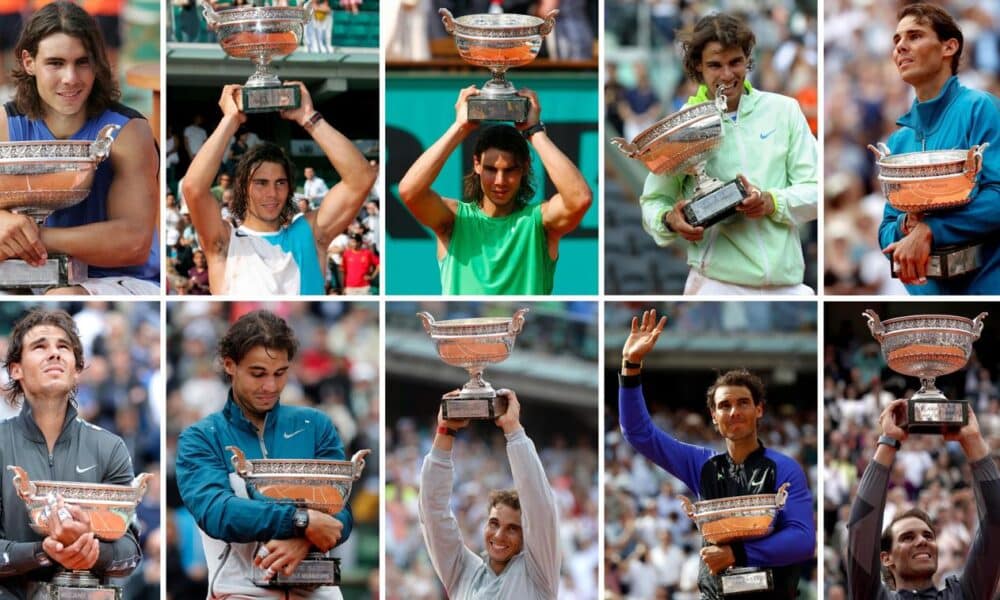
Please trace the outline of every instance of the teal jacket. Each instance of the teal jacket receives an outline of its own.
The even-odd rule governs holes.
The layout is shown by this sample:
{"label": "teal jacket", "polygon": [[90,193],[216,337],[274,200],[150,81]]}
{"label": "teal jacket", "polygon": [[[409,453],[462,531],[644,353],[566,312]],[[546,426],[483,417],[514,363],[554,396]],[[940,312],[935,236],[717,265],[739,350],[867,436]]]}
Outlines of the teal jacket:
{"label": "teal jacket", "polygon": [[[753,89],[747,81],[735,121],[726,117],[723,123],[723,141],[706,166],[706,173],[726,182],[742,174],[754,185],[771,194],[775,200],[775,210],[770,216],[755,220],[736,214],[706,229],[701,241],[688,244],[688,265],[710,278],[739,285],[756,287],[798,285],[804,281],[804,262],[799,233],[800,225],[816,219],[818,200],[816,141],[797,102],[792,98]],[[666,229],[662,218],[680,200],[691,195],[695,183],[694,177],[649,174],[640,200],[644,227],[658,245],[664,246],[682,238]],[[696,95],[689,98],[688,105],[707,101],[707,87],[701,84]]]}

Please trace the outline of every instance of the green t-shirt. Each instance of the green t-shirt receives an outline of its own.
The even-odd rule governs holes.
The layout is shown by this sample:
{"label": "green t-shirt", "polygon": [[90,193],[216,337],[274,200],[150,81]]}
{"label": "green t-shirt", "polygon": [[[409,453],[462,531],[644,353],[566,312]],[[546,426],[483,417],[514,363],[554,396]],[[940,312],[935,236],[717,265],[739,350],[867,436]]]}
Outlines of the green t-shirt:
{"label": "green t-shirt", "polygon": [[546,233],[542,224],[541,204],[528,205],[504,217],[491,218],[485,215],[475,202],[459,202],[447,254],[439,262],[443,295],[546,295],[552,293],[556,261],[549,257]]}

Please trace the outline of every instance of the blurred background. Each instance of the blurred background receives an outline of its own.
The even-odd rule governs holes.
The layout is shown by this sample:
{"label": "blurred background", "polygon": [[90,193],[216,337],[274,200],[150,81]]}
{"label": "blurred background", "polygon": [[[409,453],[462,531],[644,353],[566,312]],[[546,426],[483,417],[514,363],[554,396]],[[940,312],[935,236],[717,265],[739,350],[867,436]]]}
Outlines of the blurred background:
{"label": "blurred background", "polygon": [[[72,315],[77,326],[84,351],[84,369],[80,376],[76,399],[80,418],[122,437],[130,453],[135,474],[146,472],[154,475],[137,510],[143,559],[129,578],[111,580],[122,587],[125,600],[155,600],[160,597],[160,556],[161,540],[160,515],[160,432],[163,409],[163,378],[160,369],[160,306],[158,302],[26,302],[0,301],[0,356],[6,357],[14,323],[32,308],[61,309]],[[0,401],[0,420],[17,415],[20,411]],[[0,386],[8,382],[6,370],[0,368]]]}
{"label": "blurred background", "polygon": [[[471,66],[459,57],[454,38],[445,32],[437,9],[446,7],[455,17],[496,11],[543,16],[556,7],[560,12],[551,33],[543,41],[539,56],[528,65],[507,71],[507,78],[515,87],[536,90],[548,136],[578,166],[596,198],[577,230],[561,239],[554,294],[598,294],[598,231],[600,204],[598,200],[598,35],[598,0],[390,0],[386,10],[383,41],[386,45],[386,89],[385,136],[387,148],[386,183],[387,208],[386,235],[389,248],[386,286],[389,294],[441,294],[435,235],[416,221],[398,196],[398,183],[416,159],[440,137],[455,120],[455,106],[460,90],[471,85],[481,88],[491,77],[489,69]],[[478,134],[473,132],[449,158],[432,188],[442,196],[455,199],[462,198],[462,176],[472,170],[472,151]],[[536,191],[532,204],[550,199],[556,192],[536,153],[532,152]],[[414,108],[419,106],[419,118],[415,118]]]}
{"label": "blurred background", "polygon": [[353,487],[350,502],[354,517],[354,529],[348,541],[338,547],[343,579],[341,587],[345,600],[378,599],[379,524],[378,487],[381,458],[379,454],[379,342],[378,307],[376,303],[239,302],[235,303],[190,301],[167,304],[167,353],[168,375],[166,387],[167,465],[165,482],[166,492],[168,599],[204,598],[207,594],[207,569],[196,523],[181,501],[173,468],[177,437],[185,428],[225,405],[228,388],[216,351],[218,339],[238,317],[253,310],[268,309],[287,320],[300,343],[280,402],[314,407],[329,415],[339,433],[348,459],[357,449],[371,448],[362,477]]}
{"label": "blurred background", "polygon": [[[681,294],[688,272],[686,243],[682,240],[661,249],[643,229],[639,200],[648,171],[641,162],[626,157],[607,141],[616,136],[630,139],[663,117],[681,109],[689,97],[697,91],[697,85],[684,76],[681,60],[683,53],[676,32],[692,29],[698,19],[714,12],[725,12],[745,19],[757,38],[753,54],[754,68],[747,77],[755,88],[796,98],[810,125],[813,135],[817,136],[817,9],[815,0],[724,0],[702,1],[668,0],[606,0],[605,5],[605,76],[604,99],[605,129],[605,292],[611,294]],[[816,290],[817,228],[814,221],[800,230],[806,267],[804,283]]]}
{"label": "blurred background", "polygon": [[[971,318],[984,311],[1000,316],[998,303],[920,302],[826,302],[824,325],[824,511],[825,515],[824,580],[829,599],[845,598],[847,529],[851,503],[856,495],[859,479],[872,457],[879,432],[878,416],[893,399],[909,397],[920,388],[919,380],[889,370],[861,312],[872,308],[882,320],[915,314],[946,314]],[[943,442],[940,435],[911,435],[897,454],[890,480],[883,526],[902,511],[917,507],[930,514],[937,532],[938,560],[937,585],[947,576],[962,570],[979,518],[971,489],[972,475],[959,444]],[[1000,349],[992,342],[1000,338],[1000,320],[987,316],[980,340],[973,344],[973,354],[965,369],[936,379],[936,385],[949,400],[968,399],[977,417],[982,433],[997,460],[1000,446]]]}
{"label": "blurred background", "polygon": [[[669,320],[653,351],[645,357],[642,378],[643,391],[654,425],[681,441],[725,452],[724,440],[711,426],[705,399],[706,391],[720,372],[745,367],[761,377],[766,387],[764,417],[758,421],[758,434],[764,445],[798,460],[807,477],[814,500],[817,495],[817,385],[816,368],[817,314],[814,302],[718,302],[614,303],[605,304],[605,448],[604,599],[609,600],[699,600],[697,582],[702,538],[676,496],[698,497],[679,480],[637,453],[621,434],[618,414],[618,383],[623,345],[629,334],[631,319],[651,307]],[[812,559],[803,565],[798,597],[808,600],[818,597],[815,563]]]}
{"label": "blurred background", "polygon": [[[897,24],[896,13],[909,1],[828,0],[825,4],[824,33],[825,67],[824,163],[825,249],[824,286],[829,294],[907,294],[902,285],[890,276],[889,262],[881,252],[876,238],[885,202],[878,185],[875,158],[865,146],[885,141],[897,128],[895,121],[909,109],[915,97],[910,86],[901,80],[892,59],[892,38]],[[1000,3],[965,0],[940,0],[933,2],[952,14],[962,31],[965,43],[958,74],[962,85],[1000,95]]]}
{"label": "blurred background", "polygon": [[[521,423],[537,449],[558,504],[562,576],[559,599],[596,600],[598,557],[598,423],[597,396],[598,308],[595,302],[540,302],[526,303],[436,302],[386,302],[386,557],[386,600],[429,600],[446,598],[444,590],[429,561],[418,517],[417,506],[421,465],[432,444],[442,394],[462,386],[470,378],[465,370],[443,364],[416,314],[427,310],[437,320],[479,317],[510,317],[520,307],[530,307],[509,359],[486,368],[484,377],[496,389],[511,388],[521,404]],[[459,522],[466,545],[477,554],[483,552],[483,532],[488,512],[488,491],[513,487],[502,431],[489,421],[479,421],[462,430],[456,440],[453,452],[456,473],[451,508]]]}

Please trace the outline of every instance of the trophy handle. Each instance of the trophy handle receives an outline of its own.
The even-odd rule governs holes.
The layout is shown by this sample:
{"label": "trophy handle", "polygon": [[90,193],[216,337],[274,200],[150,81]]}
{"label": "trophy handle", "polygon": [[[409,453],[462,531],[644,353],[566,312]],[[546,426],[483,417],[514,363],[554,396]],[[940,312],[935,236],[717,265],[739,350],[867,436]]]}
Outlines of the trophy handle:
{"label": "trophy handle", "polygon": [[775,496],[775,501],[776,509],[781,509],[785,504],[787,500],[788,494],[788,488],[790,487],[790,483],[786,482],[780,486]]}
{"label": "trophy handle", "polygon": [[132,487],[138,490],[138,495],[139,501],[145,495],[149,482],[154,476],[149,473],[142,473],[135,477],[132,483]]}
{"label": "trophy handle", "polygon": [[555,25],[555,17],[561,12],[557,9],[553,9],[545,16],[544,21],[539,28],[539,34],[543,37],[547,36],[551,32]]}
{"label": "trophy handle", "polygon": [[12,482],[16,492],[23,501],[27,501],[37,493],[37,486],[31,482],[29,477],[25,470],[21,467],[12,465],[6,468],[14,473]]}
{"label": "trophy handle", "polygon": [[232,462],[236,471],[241,477],[245,477],[251,474],[253,470],[252,463],[246,460],[244,452],[238,446],[227,446],[226,449],[233,453]]}
{"label": "trophy handle", "polygon": [[875,311],[871,309],[867,309],[861,314],[866,317],[868,321],[868,326],[874,338],[881,344],[885,334],[885,330],[879,317]]}
{"label": "trophy handle", "polygon": [[210,30],[214,31],[217,29],[220,19],[218,14],[211,6],[207,0],[201,0],[201,4],[203,15]]}
{"label": "trophy handle", "polygon": [[425,311],[417,313],[417,315],[421,320],[423,324],[425,331],[429,334],[431,334],[435,320],[430,313]]}
{"label": "trophy handle", "polygon": [[529,308],[522,308],[517,310],[513,316],[511,322],[509,329],[509,333],[515,335],[519,334],[522,330],[525,319],[524,315],[529,312]]}
{"label": "trophy handle", "polygon": [[439,15],[441,15],[443,25],[446,31],[449,35],[453,34],[455,30],[455,26],[454,19],[452,14],[449,10],[445,8],[441,8],[438,12]]}
{"label": "trophy handle", "polygon": [[369,455],[371,451],[370,449],[363,449],[358,451],[352,456],[351,461],[354,467],[353,472],[353,479],[356,480],[360,479],[363,470],[366,464],[365,457]]}
{"label": "trophy handle", "polygon": [[686,496],[680,495],[678,497],[682,505],[683,509],[689,518],[694,519],[695,513],[694,504]]}
{"label": "trophy handle", "polygon": [[973,146],[968,152],[965,168],[965,173],[970,179],[974,179],[977,174],[981,171],[982,167],[983,154],[985,150],[989,145],[988,141],[983,143],[984,144]]}
{"label": "trophy handle", "polygon": [[100,163],[109,156],[111,147],[114,141],[116,132],[120,129],[120,125],[110,124],[103,127],[95,140],[90,146],[90,158]]}
{"label": "trophy handle", "polygon": [[635,158],[639,153],[639,148],[634,144],[629,142],[623,138],[619,137],[615,137],[610,140],[610,143],[614,146],[621,152],[630,158]]}
{"label": "trophy handle", "polygon": [[973,319],[974,334],[977,340],[979,338],[984,327],[984,318],[989,314],[986,312],[982,312]]}

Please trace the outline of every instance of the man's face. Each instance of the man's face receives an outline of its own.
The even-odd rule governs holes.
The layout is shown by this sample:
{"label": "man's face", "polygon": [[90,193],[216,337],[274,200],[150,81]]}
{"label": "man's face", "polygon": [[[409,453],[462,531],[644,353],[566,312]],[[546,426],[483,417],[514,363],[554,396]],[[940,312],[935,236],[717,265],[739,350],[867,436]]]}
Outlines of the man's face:
{"label": "man's face", "polygon": [[918,20],[915,16],[909,15],[900,20],[893,37],[893,60],[902,79],[907,83],[914,86],[938,76],[942,70],[951,73],[951,60],[958,48],[958,41],[953,39],[942,42],[929,24]]}
{"label": "man's face", "polygon": [[512,557],[521,552],[523,544],[523,534],[521,526],[521,512],[504,504],[497,504],[491,508],[484,532],[485,547],[491,564],[506,565]]}
{"label": "man's face", "polygon": [[309,167],[308,167],[304,169],[304,175],[306,179],[310,180],[314,177],[315,173],[313,168]]}
{"label": "man's face", "polygon": [[503,206],[511,203],[518,193],[523,175],[523,170],[512,153],[491,148],[483,152],[481,157],[474,157],[474,169],[478,176],[485,196],[495,205]]}
{"label": "man's face", "polygon": [[720,386],[716,388],[713,400],[714,408],[711,412],[712,420],[717,426],[723,438],[734,441],[746,439],[757,439],[757,420],[763,415],[763,405],[755,405],[750,389],[744,386],[737,386]]}
{"label": "man's face", "polygon": [[226,189],[230,188],[231,182],[231,177],[227,174],[222,174],[219,178],[219,184],[221,188]]}
{"label": "man's face", "polygon": [[738,108],[739,100],[744,91],[744,83],[749,64],[749,60],[741,48],[737,47],[724,48],[721,43],[714,41],[709,43],[703,48],[701,64],[696,67],[708,89],[708,97],[714,100],[717,88],[721,85],[725,85],[723,92],[727,102],[727,110],[734,111]]}
{"label": "man's face", "polygon": [[19,362],[11,364],[11,378],[19,381],[26,396],[30,398],[60,394],[68,395],[76,386],[78,375],[74,352],[69,335],[59,327],[52,325],[38,325],[29,329],[23,338],[21,358]]}
{"label": "man's face", "polygon": [[932,577],[937,570],[938,552],[935,533],[922,519],[915,517],[908,517],[895,522],[892,527],[892,546],[890,552],[881,552],[880,557],[883,565],[891,570],[897,579],[912,580]]}
{"label": "man's face", "polygon": [[223,364],[226,373],[230,376],[234,399],[247,417],[260,419],[275,406],[286,383],[290,363],[286,351],[267,348],[263,346],[254,346],[238,364],[230,358],[224,359]]}
{"label": "man's face", "polygon": [[74,116],[84,111],[95,80],[95,74],[93,62],[82,41],[78,38],[62,33],[56,33],[43,38],[39,43],[37,52],[34,58],[25,50],[21,57],[25,71],[35,76],[38,93],[46,107],[46,112],[51,111],[63,116]]}
{"label": "man's face", "polygon": [[251,176],[248,194],[247,210],[250,215],[263,222],[269,224],[277,225],[282,211],[287,201],[289,193],[289,180],[284,168],[281,164],[272,162],[262,162]]}

